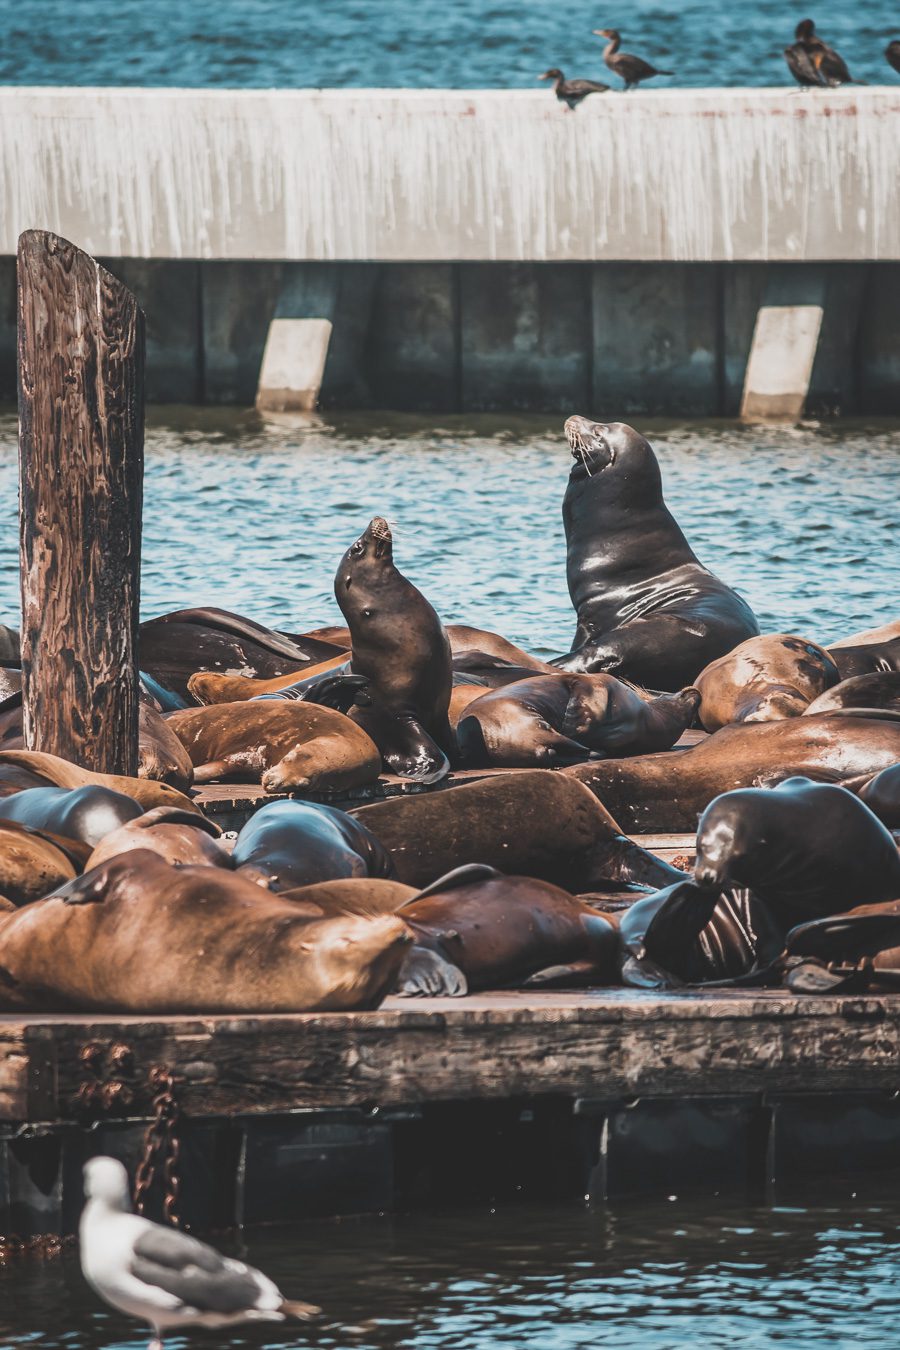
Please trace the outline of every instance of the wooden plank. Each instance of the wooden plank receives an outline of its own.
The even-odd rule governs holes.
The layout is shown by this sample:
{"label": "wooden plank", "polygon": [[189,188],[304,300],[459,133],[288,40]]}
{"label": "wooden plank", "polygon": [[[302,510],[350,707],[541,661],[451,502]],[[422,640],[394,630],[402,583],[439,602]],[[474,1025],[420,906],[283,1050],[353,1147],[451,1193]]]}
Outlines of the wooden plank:
{"label": "wooden plank", "polygon": [[[895,1087],[900,1039],[900,997],[797,998],[776,990],[662,995],[621,989],[592,992],[475,995],[464,1000],[388,1000],[378,1012],[264,1017],[198,1018],[44,1017],[0,1019],[0,1037],[21,1038],[29,1061],[50,1065],[40,1095],[45,1120],[81,1119],[79,1089],[97,1077],[84,1066],[83,1047],[96,1041],[105,1055],[115,1042],[130,1046],[133,1058],[128,1101],[113,1105],[111,1114],[145,1114],[150,1104],[146,1077],[154,1063],[172,1068],[181,1079],[184,1108],[196,1116],[344,1107],[409,1105],[451,1099],[546,1095],[605,1097],[745,1094],[767,1091],[814,1092]],[[17,1118],[10,1108],[23,1097],[5,1090],[10,1071],[0,1063],[0,1107],[4,1119]]]}
{"label": "wooden plank", "polygon": [[28,230],[20,238],[18,256],[18,303],[20,496],[24,737],[26,748],[54,753],[96,771],[134,775],[138,765],[138,691],[136,661],[140,572],[143,455],[144,318],[131,292],[80,249],[48,232]]}

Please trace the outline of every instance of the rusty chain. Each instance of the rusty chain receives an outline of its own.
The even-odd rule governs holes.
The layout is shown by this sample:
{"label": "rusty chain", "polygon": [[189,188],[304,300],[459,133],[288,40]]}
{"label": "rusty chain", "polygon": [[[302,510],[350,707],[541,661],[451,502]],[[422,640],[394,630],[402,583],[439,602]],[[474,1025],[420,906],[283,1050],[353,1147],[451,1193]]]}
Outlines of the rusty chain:
{"label": "rusty chain", "polygon": [[145,1133],[143,1155],[135,1176],[134,1203],[135,1212],[143,1214],[155,1179],[161,1175],[164,1195],[163,1208],[166,1220],[176,1227],[182,1226],[179,1215],[180,1185],[179,1163],[180,1157],[180,1143],[177,1131],[180,1109],[175,1093],[175,1081],[172,1073],[159,1065],[150,1070],[150,1084],[156,1091],[152,1104],[154,1115]]}

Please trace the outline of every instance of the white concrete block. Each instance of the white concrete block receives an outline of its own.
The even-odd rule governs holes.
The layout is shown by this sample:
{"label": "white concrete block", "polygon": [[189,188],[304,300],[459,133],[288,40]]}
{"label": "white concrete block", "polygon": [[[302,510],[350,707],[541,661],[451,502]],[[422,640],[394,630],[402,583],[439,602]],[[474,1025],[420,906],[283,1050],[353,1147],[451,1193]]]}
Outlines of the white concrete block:
{"label": "white concrete block", "polygon": [[274,318],[270,324],[261,367],[256,403],[258,410],[279,412],[315,409],[318,401],[332,330],[331,320],[318,318]]}
{"label": "white concrete block", "polygon": [[758,313],[745,378],[741,414],[742,420],[794,420],[803,415],[823,318],[823,307],[811,305],[762,306]]}

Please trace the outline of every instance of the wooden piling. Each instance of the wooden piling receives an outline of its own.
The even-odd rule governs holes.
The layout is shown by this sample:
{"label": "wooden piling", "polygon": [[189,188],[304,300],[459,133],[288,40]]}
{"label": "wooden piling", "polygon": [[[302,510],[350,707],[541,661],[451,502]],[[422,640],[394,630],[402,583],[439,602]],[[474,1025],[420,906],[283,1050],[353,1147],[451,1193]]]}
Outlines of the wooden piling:
{"label": "wooden piling", "polygon": [[138,689],[137,656],[142,508],[144,317],[130,291],[82,250],[51,233],[31,229],[20,236],[18,250],[18,345],[22,660],[25,745],[30,749],[53,753],[95,771],[134,775],[138,764]]}

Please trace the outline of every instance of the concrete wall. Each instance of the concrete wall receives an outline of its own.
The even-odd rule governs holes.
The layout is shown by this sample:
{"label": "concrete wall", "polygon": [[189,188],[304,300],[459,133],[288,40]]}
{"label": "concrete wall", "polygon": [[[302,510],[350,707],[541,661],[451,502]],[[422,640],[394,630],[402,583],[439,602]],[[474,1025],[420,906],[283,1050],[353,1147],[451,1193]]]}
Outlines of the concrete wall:
{"label": "concrete wall", "polygon": [[575,113],[556,102],[550,90],[195,90],[3,88],[0,92],[0,253],[14,252],[18,232],[27,227],[52,228],[97,255],[154,258],[386,261],[780,261],[900,259],[900,86],[802,91],[791,89],[641,90],[639,94],[591,96]]}
{"label": "concrete wall", "polygon": [[[316,289],[324,270],[333,292],[333,332],[320,400],[324,408],[365,407],[445,411],[513,410],[565,412],[580,408],[614,415],[737,416],[757,311],[774,280],[789,293],[794,264],[427,264],[211,262],[106,259],[107,265],[134,290],[147,315],[147,390],[150,401],[252,405],[268,328],[283,295]],[[900,414],[900,263],[815,265],[824,294],[824,317],[808,402],[810,415]],[[15,398],[15,259],[0,257],[0,398]]]}

